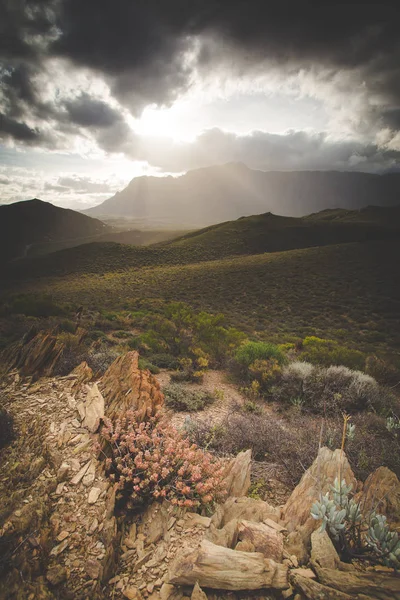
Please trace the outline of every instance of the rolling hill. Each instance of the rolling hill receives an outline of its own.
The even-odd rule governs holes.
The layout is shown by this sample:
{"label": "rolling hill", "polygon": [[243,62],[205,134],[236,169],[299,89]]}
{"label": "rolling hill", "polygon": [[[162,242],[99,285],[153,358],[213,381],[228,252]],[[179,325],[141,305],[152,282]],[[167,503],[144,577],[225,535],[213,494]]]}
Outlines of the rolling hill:
{"label": "rolling hill", "polygon": [[49,294],[57,302],[70,302],[76,306],[82,305],[91,310],[135,310],[134,305],[139,299],[145,307],[156,301],[182,301],[200,310],[225,313],[229,323],[251,335],[280,342],[310,335],[340,340],[349,339],[357,348],[376,353],[380,349],[398,353],[400,342],[399,316],[400,310],[400,279],[398,273],[400,253],[400,240],[344,244],[256,255],[244,256],[184,265],[163,265],[140,269],[127,267],[122,271],[110,271],[101,275],[89,271],[84,274],[78,272],[60,277],[35,278],[14,283],[7,288],[9,293]]}
{"label": "rolling hill", "polygon": [[240,255],[250,255],[345,243],[395,239],[400,237],[400,207],[370,208],[360,211],[335,211],[335,215],[340,212],[340,218],[327,218],[326,211],[302,218],[284,217],[269,213],[248,217],[211,226],[174,239],[145,247],[131,246],[113,243],[92,243],[61,251],[36,259],[27,259],[9,268],[7,276],[13,278],[58,275],[62,276],[72,273],[101,273],[154,266],[186,264],[223,259]]}
{"label": "rolling hill", "polygon": [[0,206],[0,260],[8,260],[26,255],[33,244],[47,244],[98,235],[111,230],[108,226],[98,220],[69,209],[64,209],[38,199]]}
{"label": "rolling hill", "polygon": [[359,209],[371,205],[397,205],[400,200],[400,174],[395,173],[382,175],[353,172],[306,171],[296,172],[266,172],[253,170],[241,163],[230,163],[225,165],[209,167],[190,171],[179,177],[138,177],[133,179],[126,188],[101,204],[84,212],[88,215],[101,218],[106,216],[135,218],[146,224],[159,223],[179,225],[187,228],[204,226],[268,211],[289,216],[299,216],[327,208]]}
{"label": "rolling hill", "polygon": [[112,242],[139,246],[157,243],[169,240],[183,234],[183,230],[154,230],[126,229],[122,230],[76,211],[60,208],[50,203],[36,199],[8,205],[0,205],[0,261],[6,261],[17,258],[30,257],[35,257],[93,242]]}

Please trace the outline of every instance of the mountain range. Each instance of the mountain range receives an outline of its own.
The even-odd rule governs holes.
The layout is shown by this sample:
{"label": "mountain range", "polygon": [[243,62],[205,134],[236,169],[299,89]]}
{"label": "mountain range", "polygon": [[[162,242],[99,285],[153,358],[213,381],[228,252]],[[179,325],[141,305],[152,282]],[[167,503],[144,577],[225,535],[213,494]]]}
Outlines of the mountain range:
{"label": "mountain range", "polygon": [[264,172],[251,169],[241,163],[229,163],[225,165],[209,167],[190,171],[180,177],[154,177],[146,176],[134,178],[127,187],[99,205],[85,211],[87,215],[100,218],[112,217],[130,217],[147,224],[162,223],[188,227],[202,227],[241,217],[268,212],[289,216],[301,216],[330,208],[359,209],[369,205],[381,205],[392,206],[400,203],[400,172],[381,175],[355,172],[320,171]]}

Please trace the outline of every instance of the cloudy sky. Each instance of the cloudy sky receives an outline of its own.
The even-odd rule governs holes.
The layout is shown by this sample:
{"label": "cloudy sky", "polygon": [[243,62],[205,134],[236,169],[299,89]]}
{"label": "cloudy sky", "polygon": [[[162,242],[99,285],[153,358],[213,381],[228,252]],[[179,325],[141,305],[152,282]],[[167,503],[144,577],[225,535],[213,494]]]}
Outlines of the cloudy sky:
{"label": "cloudy sky", "polygon": [[0,0],[0,204],[36,196],[64,207],[83,208],[102,202],[134,177],[145,174],[181,173],[194,168],[236,160],[262,170],[333,169],[378,172],[400,168],[400,32],[398,13],[394,2],[371,3],[237,0]]}

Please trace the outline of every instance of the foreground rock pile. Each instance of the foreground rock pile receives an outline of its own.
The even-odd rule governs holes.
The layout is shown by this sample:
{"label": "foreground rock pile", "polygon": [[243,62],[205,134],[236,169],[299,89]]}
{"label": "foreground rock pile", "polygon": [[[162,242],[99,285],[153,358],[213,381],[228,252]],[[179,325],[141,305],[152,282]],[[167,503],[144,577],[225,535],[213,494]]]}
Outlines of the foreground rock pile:
{"label": "foreground rock pile", "polygon": [[[400,580],[389,568],[368,569],[342,563],[329,537],[310,516],[311,505],[333,482],[340,466],[342,477],[358,491],[358,498],[368,511],[376,505],[388,514],[395,527],[400,522],[400,484],[395,475],[385,468],[378,469],[363,485],[357,484],[346,457],[339,452],[323,448],[284,506],[277,507],[246,496],[250,483],[251,451],[241,453],[226,465],[225,478],[229,497],[210,516],[200,515],[175,508],[167,503],[154,503],[139,515],[117,514],[115,507],[115,491],[103,471],[103,466],[93,447],[103,416],[113,417],[126,408],[152,413],[162,406],[163,398],[156,381],[150,374],[139,370],[137,352],[131,352],[116,360],[101,380],[94,382],[90,369],[84,363],[67,377],[46,378],[22,377],[15,368],[3,377],[0,390],[5,408],[13,414],[20,434],[14,444],[2,452],[0,470],[0,599],[95,599],[208,600],[245,598],[333,600],[367,599],[390,600],[400,598]],[[53,354],[54,346],[44,337],[42,341],[41,364],[49,364],[43,349],[47,344]]]}

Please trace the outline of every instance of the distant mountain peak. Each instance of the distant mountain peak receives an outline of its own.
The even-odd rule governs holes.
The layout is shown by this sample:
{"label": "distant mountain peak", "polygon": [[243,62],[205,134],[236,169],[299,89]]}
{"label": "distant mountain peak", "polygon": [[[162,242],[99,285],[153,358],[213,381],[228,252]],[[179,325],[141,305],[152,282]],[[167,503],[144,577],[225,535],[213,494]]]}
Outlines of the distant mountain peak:
{"label": "distant mountain peak", "polygon": [[128,186],[100,205],[87,210],[85,214],[96,216],[126,217],[138,219],[149,226],[163,221],[178,227],[202,227],[255,214],[273,213],[291,217],[307,215],[326,209],[359,210],[368,205],[396,205],[400,196],[400,174],[375,176],[368,173],[327,171],[263,171],[251,169],[245,163],[233,161],[225,164],[199,168],[177,177],[142,177],[133,179]]}

